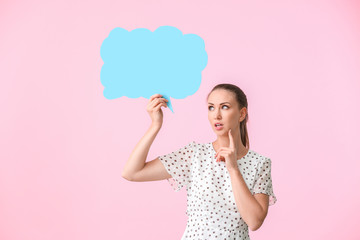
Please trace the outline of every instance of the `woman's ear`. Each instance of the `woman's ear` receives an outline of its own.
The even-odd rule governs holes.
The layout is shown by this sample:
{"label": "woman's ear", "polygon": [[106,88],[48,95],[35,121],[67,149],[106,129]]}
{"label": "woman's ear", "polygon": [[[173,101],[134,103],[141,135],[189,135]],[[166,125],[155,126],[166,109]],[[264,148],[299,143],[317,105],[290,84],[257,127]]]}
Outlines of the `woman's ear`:
{"label": "woman's ear", "polygon": [[239,122],[241,122],[245,119],[247,112],[247,111],[246,107],[243,107],[240,111],[240,115]]}

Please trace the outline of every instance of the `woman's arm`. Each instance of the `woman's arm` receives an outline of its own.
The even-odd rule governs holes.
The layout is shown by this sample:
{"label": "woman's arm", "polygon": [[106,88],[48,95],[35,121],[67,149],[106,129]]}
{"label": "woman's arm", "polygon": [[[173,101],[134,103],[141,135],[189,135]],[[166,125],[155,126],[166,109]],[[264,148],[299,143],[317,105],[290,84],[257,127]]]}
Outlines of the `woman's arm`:
{"label": "woman's arm", "polygon": [[150,147],[151,146],[161,127],[158,125],[151,124],[150,128],[149,128],[145,134],[137,144],[131,154],[123,169],[122,173],[122,177],[126,179],[131,180],[131,177],[144,168],[147,157]]}
{"label": "woman's arm", "polygon": [[137,144],[131,154],[122,171],[122,176],[127,179],[131,179],[133,175],[134,175],[138,172],[144,168],[146,160],[150,147],[158,133],[161,128],[163,121],[163,113],[161,107],[167,107],[166,102],[169,101],[161,97],[160,93],[155,95],[151,96],[147,106],[147,110],[152,120],[152,124],[145,134]]}
{"label": "woman's arm", "polygon": [[258,194],[252,195],[245,182],[239,169],[229,171],[230,175],[235,201],[240,214],[249,227],[252,231],[256,231],[262,224],[267,215],[268,209],[269,196],[265,194]]}

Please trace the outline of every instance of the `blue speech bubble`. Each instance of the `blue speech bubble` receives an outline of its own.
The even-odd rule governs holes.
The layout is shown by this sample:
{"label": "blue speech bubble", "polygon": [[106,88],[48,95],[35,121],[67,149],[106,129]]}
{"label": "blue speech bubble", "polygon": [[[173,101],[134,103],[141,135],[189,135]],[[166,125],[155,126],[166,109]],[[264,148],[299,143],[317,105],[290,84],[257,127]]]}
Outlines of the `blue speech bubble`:
{"label": "blue speech bubble", "polygon": [[170,26],[161,26],[153,32],[144,28],[135,29],[130,32],[122,28],[116,28],[111,31],[108,36],[101,45],[100,54],[104,63],[101,70],[100,76],[101,82],[104,87],[103,95],[108,99],[113,99],[125,96],[132,98],[144,97],[148,99],[153,95],[157,93],[161,94],[164,98],[169,99],[168,106],[173,113],[170,96],[175,99],[182,99],[193,94],[199,89],[201,82],[201,72],[207,66],[208,58],[205,48],[204,40],[196,34],[184,34],[177,28]]}

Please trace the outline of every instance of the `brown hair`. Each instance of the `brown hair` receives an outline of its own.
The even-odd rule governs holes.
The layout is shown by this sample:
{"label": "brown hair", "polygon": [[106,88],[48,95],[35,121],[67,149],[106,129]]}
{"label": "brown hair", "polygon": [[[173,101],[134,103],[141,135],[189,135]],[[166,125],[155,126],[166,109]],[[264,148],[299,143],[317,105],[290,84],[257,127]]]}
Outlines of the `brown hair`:
{"label": "brown hair", "polygon": [[[214,87],[209,94],[208,93],[207,99],[212,92],[217,89],[222,89],[227,90],[234,93],[236,97],[237,103],[238,101],[239,110],[241,110],[244,106],[248,111],[248,105],[247,98],[243,91],[237,86],[232,84],[228,84],[224,83],[225,84],[219,84]],[[247,112],[245,119],[241,122],[240,123],[240,130],[241,140],[243,144],[246,148],[249,148],[250,146],[247,128],[248,114]]]}

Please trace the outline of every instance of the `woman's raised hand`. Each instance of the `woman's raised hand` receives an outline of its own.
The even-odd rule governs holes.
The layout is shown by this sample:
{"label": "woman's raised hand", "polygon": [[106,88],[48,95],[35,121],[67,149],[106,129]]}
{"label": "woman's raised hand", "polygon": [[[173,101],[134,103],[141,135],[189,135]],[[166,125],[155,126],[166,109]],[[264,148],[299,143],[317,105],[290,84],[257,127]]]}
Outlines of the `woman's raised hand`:
{"label": "woman's raised hand", "polygon": [[163,113],[161,107],[167,107],[167,104],[168,100],[164,98],[163,99],[161,94],[155,94],[150,97],[150,98],[146,109],[150,116],[153,124],[161,127],[163,122]]}

